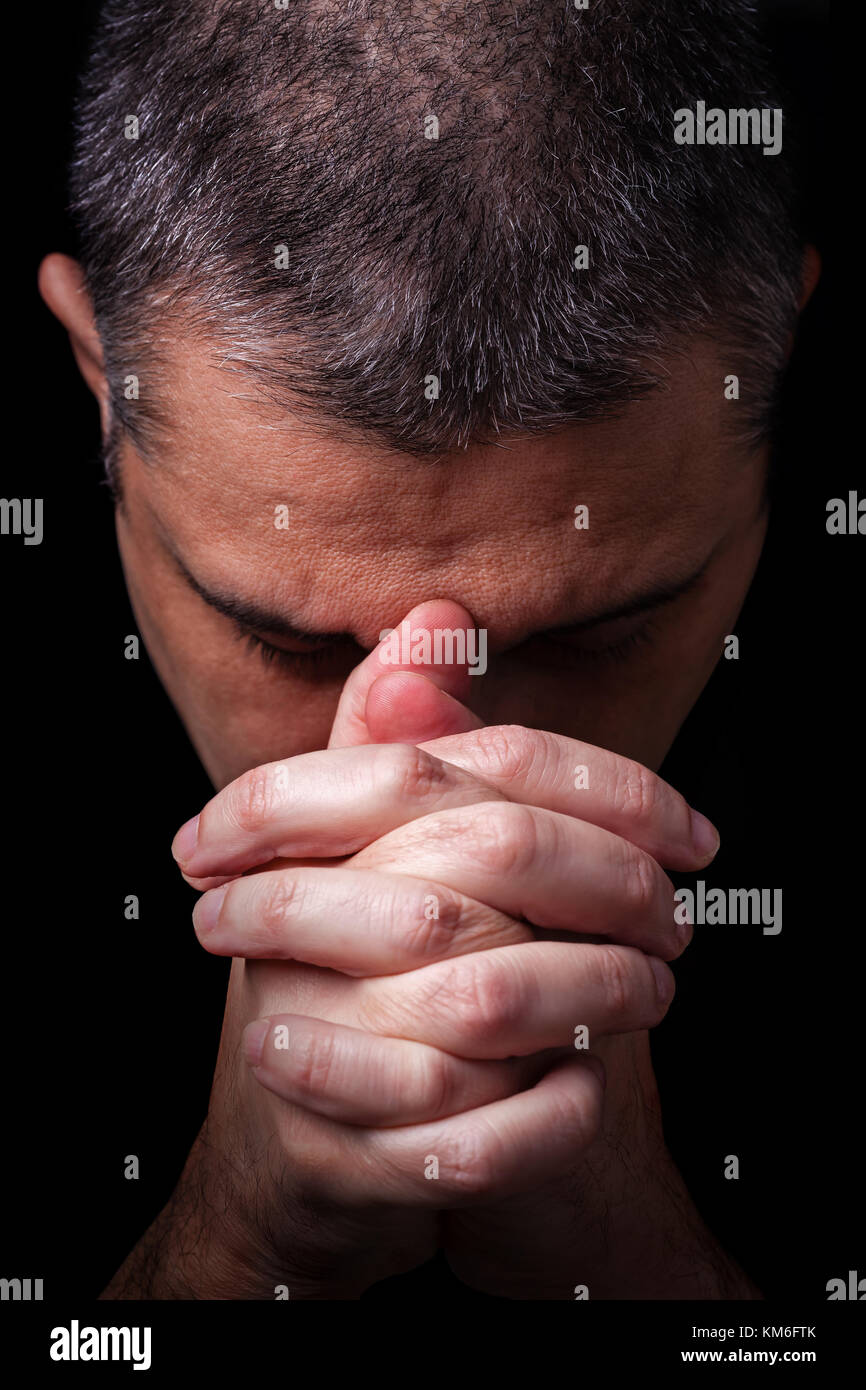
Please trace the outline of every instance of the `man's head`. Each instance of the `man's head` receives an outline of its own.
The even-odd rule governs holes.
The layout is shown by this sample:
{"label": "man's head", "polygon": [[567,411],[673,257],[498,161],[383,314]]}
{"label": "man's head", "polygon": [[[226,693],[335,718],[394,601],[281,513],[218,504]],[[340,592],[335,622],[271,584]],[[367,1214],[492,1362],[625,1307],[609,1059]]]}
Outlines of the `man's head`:
{"label": "man's head", "polygon": [[[577,734],[657,764],[706,679],[747,590],[763,540],[767,428],[804,281],[785,158],[753,145],[676,144],[674,114],[701,101],[727,110],[773,106],[748,4],[593,0],[585,11],[561,0],[496,8],[471,0],[450,3],[172,3],[108,3],[82,83],[71,188],[84,278],[67,258],[49,257],[40,276],[44,296],[69,328],[81,368],[101,402],[107,461],[119,496],[118,534],[133,603],[155,663],[214,779],[324,742],[341,684],[362,651],[424,598],[454,597],[489,631],[489,672],[472,684],[478,714]],[[330,653],[286,663],[233,641],[239,625],[283,648],[301,648],[290,628],[349,635]],[[534,636],[614,613],[654,594],[666,603],[565,637]]]}

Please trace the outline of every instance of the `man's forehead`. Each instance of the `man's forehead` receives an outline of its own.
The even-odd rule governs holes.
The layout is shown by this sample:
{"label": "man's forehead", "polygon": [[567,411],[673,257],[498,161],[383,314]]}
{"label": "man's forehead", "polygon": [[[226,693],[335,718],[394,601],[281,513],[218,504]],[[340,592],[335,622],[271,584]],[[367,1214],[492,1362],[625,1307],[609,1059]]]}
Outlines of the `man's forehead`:
{"label": "man's forehead", "polygon": [[700,341],[670,360],[665,386],[644,398],[625,404],[614,418],[590,420],[541,435],[502,438],[496,443],[420,459],[379,446],[372,439],[341,439],[338,424],[296,416],[269,400],[264,385],[229,362],[219,365],[212,352],[195,343],[176,348],[167,361],[163,412],[173,423],[159,462],[180,484],[207,485],[216,499],[227,491],[234,507],[240,494],[253,506],[276,489],[292,489],[311,506],[334,495],[374,495],[381,492],[435,497],[456,487],[465,493],[497,487],[518,495],[523,492],[558,505],[563,487],[576,482],[617,495],[627,476],[629,488],[637,486],[645,498],[668,489],[671,472],[688,459],[692,474],[701,470],[692,446],[700,440],[704,454],[708,442],[723,446],[720,369],[710,345]]}
{"label": "man's forehead", "polygon": [[448,592],[449,584],[482,605],[518,581],[535,607],[546,590],[552,609],[584,590],[591,608],[595,589],[627,596],[630,586],[680,578],[712,548],[703,522],[719,507],[719,477],[733,466],[714,412],[705,407],[707,363],[691,364],[686,383],[673,372],[669,390],[630,405],[618,419],[589,421],[550,434],[509,439],[428,460],[398,454],[368,442],[353,444],[274,409],[248,381],[187,356],[172,385],[178,427],[159,459],[140,472],[147,507],[175,551],[204,584],[270,600],[315,601],[317,619],[353,593],[402,604],[410,576],[424,592]]}

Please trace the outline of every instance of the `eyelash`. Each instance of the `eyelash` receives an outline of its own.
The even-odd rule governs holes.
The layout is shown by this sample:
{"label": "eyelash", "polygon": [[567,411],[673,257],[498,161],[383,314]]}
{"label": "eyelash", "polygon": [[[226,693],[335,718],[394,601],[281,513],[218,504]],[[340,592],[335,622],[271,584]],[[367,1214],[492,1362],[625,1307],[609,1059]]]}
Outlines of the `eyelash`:
{"label": "eyelash", "polygon": [[[648,641],[654,629],[654,622],[649,621],[617,643],[598,649],[573,647],[568,644],[545,638],[541,634],[534,640],[545,642],[545,655],[554,658],[549,664],[575,669],[590,663],[616,663],[625,659],[636,649]],[[321,673],[330,661],[336,673],[338,661],[345,658],[345,649],[333,646],[325,646],[305,652],[291,652],[268,643],[252,632],[241,630],[237,636],[246,643],[248,650],[256,652],[266,667],[276,666],[293,674],[306,674]]]}
{"label": "eyelash", "polygon": [[253,633],[241,630],[238,634],[239,639],[245,641],[248,650],[257,652],[260,658],[267,667],[277,666],[294,674],[303,674],[321,670],[329,661],[334,662],[334,657],[345,656],[344,650],[334,646],[326,646],[306,652],[293,652],[273,646]]}
{"label": "eyelash", "polygon": [[650,620],[624,638],[605,647],[599,648],[582,648],[550,639],[545,640],[543,636],[538,639],[545,642],[542,664],[547,660],[547,664],[570,669],[579,669],[588,665],[616,664],[625,660],[637,649],[644,646],[651,638],[655,629],[655,623]]}

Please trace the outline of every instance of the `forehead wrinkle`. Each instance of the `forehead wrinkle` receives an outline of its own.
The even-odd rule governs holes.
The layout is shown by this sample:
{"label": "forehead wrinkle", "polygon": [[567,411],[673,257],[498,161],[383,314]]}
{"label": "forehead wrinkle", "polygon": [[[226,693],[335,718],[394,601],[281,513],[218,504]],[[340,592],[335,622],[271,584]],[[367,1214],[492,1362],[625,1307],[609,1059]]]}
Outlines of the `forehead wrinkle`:
{"label": "forehead wrinkle", "polygon": [[[567,588],[570,599],[600,591],[620,597],[625,579],[675,578],[660,568],[673,548],[696,559],[702,519],[723,502],[708,481],[722,471],[737,472],[715,429],[716,403],[709,424],[695,408],[695,376],[705,364],[689,360],[661,394],[634,407],[627,420],[590,423],[552,435],[514,440],[497,448],[476,447],[432,465],[376,446],[354,449],[310,429],[259,415],[258,404],[224,390],[216,367],[185,363],[176,397],[190,396],[164,478],[158,466],[151,474],[191,561],[224,546],[234,573],[246,580],[253,571],[270,597],[280,599],[290,578],[296,615],[319,594],[329,609],[358,591],[396,605],[415,583],[428,584],[422,598],[451,586],[456,597],[490,589],[524,606]],[[573,507],[580,502],[590,505],[590,529],[579,533],[573,529]],[[288,505],[291,525],[282,533],[273,526],[275,505]]]}
{"label": "forehead wrinkle", "polygon": [[[249,437],[236,438],[224,432],[219,441],[200,440],[195,455],[186,452],[184,466],[174,468],[172,481],[185,492],[203,491],[216,512],[230,516],[235,526],[240,508],[251,522],[258,508],[263,523],[270,525],[276,505],[287,505],[296,525],[313,527],[324,519],[332,536],[351,532],[356,545],[363,546],[366,538],[393,538],[396,521],[408,535],[432,548],[447,547],[482,526],[487,535],[515,536],[531,525],[561,526],[577,502],[588,502],[623,519],[626,511],[643,512],[652,504],[667,504],[673,481],[669,445],[659,470],[645,467],[636,467],[610,449],[594,459],[575,439],[548,441],[546,450],[533,440],[510,458],[499,451],[494,459],[479,452],[452,459],[434,470],[411,460],[348,456],[322,442],[287,435],[284,449],[274,455],[272,438],[267,449],[249,447]],[[278,537],[283,545],[291,540],[291,530]],[[623,470],[629,475],[627,488],[621,488]],[[589,534],[586,543],[594,546],[597,534]]]}
{"label": "forehead wrinkle", "polygon": [[[276,611],[285,611],[315,629],[349,628],[352,608],[360,602],[369,613],[381,608],[403,612],[432,595],[451,596],[476,611],[481,607],[495,614],[497,627],[506,608],[515,625],[537,612],[542,625],[555,622],[563,608],[578,618],[602,599],[610,603],[629,597],[636,584],[678,579],[669,562],[671,552],[693,553],[695,543],[685,544],[683,513],[668,518],[662,526],[655,506],[629,514],[627,526],[621,510],[614,503],[607,526],[596,509],[589,532],[574,531],[571,505],[545,520],[528,509],[500,518],[501,529],[467,534],[430,530],[395,535],[393,514],[374,509],[367,519],[355,512],[331,513],[320,541],[302,509],[294,529],[279,533],[263,510],[262,529],[238,525],[235,509],[227,508],[221,527],[202,526],[200,513],[177,535],[181,553],[202,582],[214,589],[227,588]],[[178,550],[153,508],[149,509],[169,550]]]}
{"label": "forehead wrinkle", "polygon": [[[663,544],[657,528],[646,536],[654,543],[635,555],[635,536],[622,537],[622,545],[604,547],[588,569],[586,550],[573,550],[563,536],[561,547],[553,546],[537,531],[529,533],[523,566],[503,538],[478,537],[475,549],[443,558],[418,547],[404,545],[360,552],[356,545],[328,553],[326,570],[316,569],[316,557],[302,547],[293,557],[293,564],[276,563],[274,553],[245,557],[239,568],[235,544],[229,572],[213,564],[213,548],[196,563],[190,552],[179,556],[207,589],[252,603],[312,631],[352,633],[363,646],[374,646],[382,627],[396,626],[413,606],[432,597],[450,597],[466,605],[480,626],[488,627],[491,653],[510,646],[536,631],[584,622],[647,590],[676,585],[707,555],[704,550],[690,566],[688,552]],[[179,553],[157,513],[149,509],[162,543],[174,556]],[[534,563],[534,547],[542,550]]]}

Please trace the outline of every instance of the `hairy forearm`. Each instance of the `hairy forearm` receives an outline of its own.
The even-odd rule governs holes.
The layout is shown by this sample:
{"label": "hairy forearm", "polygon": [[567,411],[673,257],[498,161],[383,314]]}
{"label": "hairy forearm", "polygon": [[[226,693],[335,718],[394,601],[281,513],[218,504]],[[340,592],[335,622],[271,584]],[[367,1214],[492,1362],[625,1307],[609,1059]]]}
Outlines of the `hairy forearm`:
{"label": "hairy forearm", "polygon": [[557,1301],[586,1297],[592,1300],[760,1300],[761,1292],[719,1244],[700,1217],[670,1156],[660,1149],[649,1163],[647,1156],[599,1145],[574,1170],[540,1191],[453,1215],[446,1226],[446,1251],[455,1275],[471,1286],[501,1297],[522,1300]]}
{"label": "hairy forearm", "polygon": [[228,1203],[219,1208],[209,1165],[205,1161],[203,1138],[198,1137],[173,1195],[139,1241],[102,1294],[101,1299],[206,1300],[272,1298],[275,1280],[268,1285],[263,1251],[256,1253],[248,1235],[242,1235]]}
{"label": "hairy forearm", "polygon": [[609,1093],[615,1112],[600,1143],[589,1151],[572,1188],[582,1194],[583,1257],[592,1280],[591,1297],[630,1299],[761,1299],[761,1292],[722,1247],[702,1219],[665,1144],[660,1103],[645,1033],[607,1041]]}
{"label": "hairy forearm", "polygon": [[[585,1281],[591,1298],[638,1300],[753,1300],[763,1298],[759,1289],[718,1242],[700,1216],[668,1152],[660,1150],[650,1165],[632,1169],[622,1157],[619,1173],[608,1170],[601,1182],[596,1168],[591,1221],[586,1225],[578,1265],[586,1271]],[[591,1159],[587,1171],[595,1166]]]}
{"label": "hairy forearm", "polygon": [[217,1254],[207,1232],[199,1226],[197,1213],[182,1215],[173,1197],[141,1238],[102,1294],[101,1299],[180,1300],[194,1299],[209,1300],[266,1297],[254,1272],[241,1259],[233,1260],[228,1250]]}
{"label": "hairy forearm", "polygon": [[723,1249],[703,1221],[665,1144],[659,1099],[645,1033],[602,1040],[597,1049],[608,1071],[607,1104],[602,1134],[569,1171],[539,1189],[472,1210],[452,1213],[446,1224],[446,1250],[455,1275],[478,1289],[512,1299],[567,1300],[585,1296],[592,1300],[759,1300],[761,1292]]}
{"label": "hairy forearm", "polygon": [[[242,1209],[239,1186],[232,1183],[223,1158],[209,1150],[205,1129],[196,1141],[174,1193],[102,1293],[103,1300],[273,1300],[282,1289],[289,1298],[314,1299],[356,1299],[369,1283],[320,1238],[317,1243],[298,1203],[297,1221],[291,1224],[289,1212],[279,1241],[271,1240],[267,1232],[259,1228],[251,1212]],[[298,1233],[295,1240],[288,1233],[293,1224]]]}
{"label": "hairy forearm", "polygon": [[380,1279],[412,1269],[434,1253],[436,1242],[431,1214],[410,1212],[384,1204],[379,1211],[339,1209],[293,1186],[286,1168],[280,1168],[276,1184],[272,1170],[273,1156],[259,1150],[229,1159],[224,1146],[209,1143],[207,1124],[196,1141],[174,1193],[100,1296],[104,1299],[179,1300],[272,1300],[279,1297],[306,1300],[355,1300]]}

